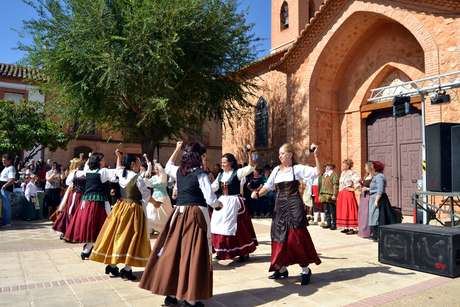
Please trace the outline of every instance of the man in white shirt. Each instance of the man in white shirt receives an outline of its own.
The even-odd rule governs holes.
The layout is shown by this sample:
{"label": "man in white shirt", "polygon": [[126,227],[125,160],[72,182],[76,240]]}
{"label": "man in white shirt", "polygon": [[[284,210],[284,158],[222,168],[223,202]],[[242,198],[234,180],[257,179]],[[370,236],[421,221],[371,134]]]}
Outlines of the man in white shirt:
{"label": "man in white shirt", "polygon": [[24,191],[25,197],[29,202],[33,202],[34,198],[36,198],[37,194],[40,190],[37,185],[36,183],[37,183],[38,178],[35,174],[31,174],[30,176],[30,180],[27,184],[25,188],[25,193]]}
{"label": "man in white shirt", "polygon": [[2,210],[3,214],[2,219],[2,225],[7,226],[11,225],[11,212],[10,197],[10,193],[13,191],[16,172],[12,163],[13,161],[11,154],[4,154],[2,157],[2,163],[4,167],[0,174],[0,194],[2,201]]}

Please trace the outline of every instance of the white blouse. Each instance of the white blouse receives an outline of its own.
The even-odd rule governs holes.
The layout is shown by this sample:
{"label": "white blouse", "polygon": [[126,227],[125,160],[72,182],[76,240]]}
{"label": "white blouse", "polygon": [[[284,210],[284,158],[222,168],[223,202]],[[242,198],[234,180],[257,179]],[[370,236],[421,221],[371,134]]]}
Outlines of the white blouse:
{"label": "white blouse", "polygon": [[276,166],[272,171],[267,181],[264,185],[264,188],[272,191],[275,190],[275,184],[282,182],[288,182],[294,180],[293,172],[295,176],[295,180],[301,181],[305,181],[314,180],[318,176],[318,172],[316,168],[317,167],[313,167],[306,165],[297,164],[292,167],[285,168],[282,172],[280,169],[280,166]]}
{"label": "white blouse", "polygon": [[339,181],[339,191],[342,190],[347,187],[352,187],[356,189],[360,186],[360,176],[353,170],[346,170],[341,173]]}
{"label": "white blouse", "polygon": [[[245,183],[241,182],[247,176],[253,172],[255,168],[255,166],[248,165],[246,166],[238,169],[236,174],[242,185]],[[229,171],[223,171],[223,173],[220,181],[223,182],[227,182],[230,178],[233,173],[233,169]],[[212,189],[215,193],[219,188],[219,180],[218,180],[220,175],[219,174],[212,184]]]}
{"label": "white blouse", "polygon": [[48,170],[50,171],[46,172],[46,177],[53,177],[51,176],[59,175],[59,177],[54,177],[53,179],[49,180],[47,179],[45,185],[45,189],[59,189],[60,187],[60,174],[55,170]]}
{"label": "white blouse", "polygon": [[[211,183],[207,174],[203,172],[204,173],[201,173],[197,176],[199,184],[199,186],[202,192],[207,204],[210,206],[212,206],[217,202],[217,198],[215,194],[212,190]],[[179,167],[168,161],[166,165],[165,170],[166,174],[171,177],[176,181],[177,181],[177,172],[179,168]]]}
{"label": "white blouse", "polygon": [[66,179],[66,183],[65,181],[66,186],[73,186],[73,180],[75,177],[75,173],[76,175],[77,170],[72,170],[74,171],[71,171],[68,175]]}

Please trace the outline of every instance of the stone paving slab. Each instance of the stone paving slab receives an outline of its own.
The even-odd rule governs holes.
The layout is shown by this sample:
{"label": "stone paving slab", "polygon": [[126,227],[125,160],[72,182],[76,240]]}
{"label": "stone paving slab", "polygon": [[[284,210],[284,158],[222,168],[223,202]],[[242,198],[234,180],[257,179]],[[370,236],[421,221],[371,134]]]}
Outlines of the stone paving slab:
{"label": "stone paving slab", "polygon": [[[207,306],[376,306],[460,306],[456,295],[460,290],[460,279],[451,279],[382,264],[377,262],[377,243],[354,236],[346,236],[337,231],[324,230],[316,226],[308,227],[323,264],[310,266],[313,272],[312,283],[307,286],[300,286],[299,277],[300,269],[297,265],[289,267],[290,278],[280,281],[272,281],[267,278],[270,258],[270,219],[256,219],[253,220],[260,245],[248,263],[243,264],[231,261],[214,261],[214,297],[206,302]],[[104,265],[90,261],[82,261],[79,256],[81,249],[81,244],[69,244],[59,240],[58,234],[51,230],[50,223],[46,222],[19,222],[11,228],[0,229],[0,306],[161,306],[164,297],[154,295],[138,287],[137,283],[109,277],[103,273]],[[141,276],[143,268],[134,268],[136,275]]]}

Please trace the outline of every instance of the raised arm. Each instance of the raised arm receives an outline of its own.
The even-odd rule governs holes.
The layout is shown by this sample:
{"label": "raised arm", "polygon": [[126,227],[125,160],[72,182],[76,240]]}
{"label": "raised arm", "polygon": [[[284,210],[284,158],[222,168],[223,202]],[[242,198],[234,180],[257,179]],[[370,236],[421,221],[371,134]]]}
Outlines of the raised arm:
{"label": "raised arm", "polygon": [[178,168],[174,163],[178,156],[181,150],[183,142],[182,141],[178,141],[176,144],[176,146],[175,150],[169,159],[166,165],[165,170],[166,174],[174,179],[176,179],[176,175]]}
{"label": "raised arm", "polygon": [[123,155],[121,151],[117,148],[115,151],[116,159],[116,168],[119,169],[123,168],[122,161],[122,157]]}
{"label": "raised arm", "polygon": [[145,160],[147,164],[147,169],[145,175],[144,173],[144,177],[148,178],[151,177],[152,171],[152,163],[153,162],[149,161],[147,154],[144,153],[143,157]]}
{"label": "raised arm", "polygon": [[317,145],[313,145],[315,146],[314,152],[315,164],[317,172],[317,175],[320,175],[321,173],[321,166],[318,155],[319,155],[318,148],[318,146]]}
{"label": "raised arm", "polygon": [[183,141],[179,141],[176,143],[176,147],[173,153],[167,162],[174,165],[181,150],[182,149]]}

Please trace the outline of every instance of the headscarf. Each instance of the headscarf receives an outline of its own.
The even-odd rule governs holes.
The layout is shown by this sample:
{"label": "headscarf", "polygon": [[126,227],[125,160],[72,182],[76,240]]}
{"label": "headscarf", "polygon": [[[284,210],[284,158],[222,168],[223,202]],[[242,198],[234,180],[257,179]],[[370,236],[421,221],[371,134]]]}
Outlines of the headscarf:
{"label": "headscarf", "polygon": [[384,171],[384,167],[385,167],[384,163],[383,163],[379,161],[372,161],[373,167],[376,172],[381,173]]}

